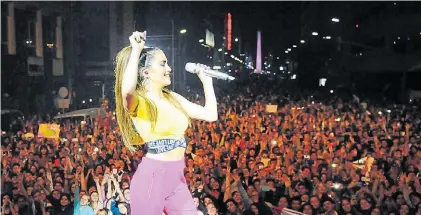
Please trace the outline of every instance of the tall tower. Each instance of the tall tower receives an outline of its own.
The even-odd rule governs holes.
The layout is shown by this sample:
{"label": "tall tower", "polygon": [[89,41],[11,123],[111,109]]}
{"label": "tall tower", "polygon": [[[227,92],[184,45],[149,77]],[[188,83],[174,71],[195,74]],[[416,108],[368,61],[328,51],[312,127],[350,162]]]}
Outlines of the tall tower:
{"label": "tall tower", "polygon": [[262,72],[262,63],[261,46],[261,31],[258,31],[257,34],[257,45],[256,62],[256,72],[258,72],[258,73]]}

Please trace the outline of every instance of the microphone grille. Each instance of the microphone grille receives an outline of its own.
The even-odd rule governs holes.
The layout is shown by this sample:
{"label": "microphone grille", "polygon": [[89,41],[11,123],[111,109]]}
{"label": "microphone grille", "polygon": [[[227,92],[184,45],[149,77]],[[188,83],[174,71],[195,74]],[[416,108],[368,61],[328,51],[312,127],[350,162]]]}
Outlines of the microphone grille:
{"label": "microphone grille", "polygon": [[185,66],[185,69],[186,71],[194,73],[192,72],[194,72],[196,68],[196,64],[194,63],[189,63],[191,62],[187,63]]}

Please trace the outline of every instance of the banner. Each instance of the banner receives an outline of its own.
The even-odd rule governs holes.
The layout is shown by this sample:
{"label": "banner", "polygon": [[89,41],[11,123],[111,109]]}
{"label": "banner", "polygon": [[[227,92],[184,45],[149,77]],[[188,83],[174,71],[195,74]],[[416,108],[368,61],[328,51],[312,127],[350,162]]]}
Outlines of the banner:
{"label": "banner", "polygon": [[51,124],[43,123],[45,124],[40,124],[38,133],[38,137],[47,138],[53,138],[58,139],[60,134],[60,125],[58,124]]}
{"label": "banner", "polygon": [[266,109],[265,107],[266,112],[271,113],[276,113],[277,111],[278,106],[276,105],[266,105]]}

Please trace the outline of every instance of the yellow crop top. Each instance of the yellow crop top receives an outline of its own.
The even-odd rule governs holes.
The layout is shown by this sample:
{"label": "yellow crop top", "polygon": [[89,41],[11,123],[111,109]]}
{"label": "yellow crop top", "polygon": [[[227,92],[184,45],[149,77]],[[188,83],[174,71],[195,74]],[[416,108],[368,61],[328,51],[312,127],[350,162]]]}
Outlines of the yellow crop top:
{"label": "yellow crop top", "polygon": [[[148,116],[144,98],[140,97],[135,97],[137,98],[133,98],[129,105],[129,110],[134,125],[137,131],[144,141],[145,142],[162,139],[180,139],[184,138],[185,132],[188,127],[188,119],[184,113],[167,100],[161,100],[157,101],[153,100],[156,106],[157,110],[157,122],[153,131]],[[133,143],[135,145],[137,144]]]}

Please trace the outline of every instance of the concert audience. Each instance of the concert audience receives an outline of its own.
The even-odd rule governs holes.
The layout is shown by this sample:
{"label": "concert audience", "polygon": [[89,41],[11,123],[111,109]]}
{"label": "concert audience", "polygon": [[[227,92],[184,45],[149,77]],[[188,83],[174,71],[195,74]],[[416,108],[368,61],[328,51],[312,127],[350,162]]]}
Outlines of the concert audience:
{"label": "concert audience", "polygon": [[[186,134],[189,144],[187,148],[185,178],[194,198],[199,214],[232,214],[277,215],[292,209],[308,215],[325,214],[364,215],[421,214],[421,187],[419,173],[421,166],[421,116],[409,105],[378,105],[369,101],[362,101],[357,97],[346,99],[329,96],[324,97],[313,95],[297,98],[280,91],[278,86],[263,83],[260,78],[251,84],[238,84],[237,88],[220,92],[219,121],[214,123],[194,121]],[[130,215],[130,192],[147,192],[129,190],[130,179],[143,155],[141,150],[133,153],[128,151],[121,142],[119,131],[111,110],[105,119],[49,121],[36,116],[26,121],[24,129],[15,133],[2,134],[2,172],[1,176],[2,214],[23,215],[65,215],[69,214]],[[46,139],[36,137],[40,123],[61,123],[60,139]],[[203,103],[203,98],[190,91],[191,99]],[[266,108],[268,104],[276,104],[275,109]]]}

